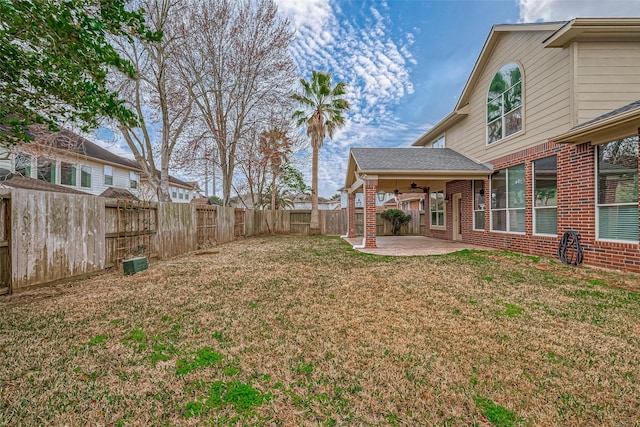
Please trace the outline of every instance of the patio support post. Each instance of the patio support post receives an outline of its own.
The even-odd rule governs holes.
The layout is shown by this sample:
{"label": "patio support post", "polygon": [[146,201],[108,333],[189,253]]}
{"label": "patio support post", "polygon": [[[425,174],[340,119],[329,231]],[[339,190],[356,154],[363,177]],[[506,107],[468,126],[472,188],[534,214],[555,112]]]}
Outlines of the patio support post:
{"label": "patio support post", "polygon": [[366,179],[364,187],[365,209],[365,231],[364,229],[365,237],[364,248],[376,248],[376,218],[377,210],[376,201],[378,180],[377,179]]}
{"label": "patio support post", "polygon": [[348,193],[348,203],[347,208],[348,222],[348,226],[347,237],[352,238],[356,237],[356,214],[355,205],[356,193]]}

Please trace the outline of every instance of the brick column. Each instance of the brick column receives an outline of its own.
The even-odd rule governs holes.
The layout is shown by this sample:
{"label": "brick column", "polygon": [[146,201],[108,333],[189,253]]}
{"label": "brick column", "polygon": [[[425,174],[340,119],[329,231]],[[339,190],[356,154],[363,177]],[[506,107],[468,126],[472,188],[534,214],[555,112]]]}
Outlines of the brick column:
{"label": "brick column", "polygon": [[348,202],[347,206],[348,222],[348,226],[347,237],[352,238],[356,237],[356,214],[355,205],[356,193],[348,193]]}
{"label": "brick column", "polygon": [[364,244],[365,248],[376,248],[376,215],[377,211],[376,200],[376,196],[378,180],[376,179],[366,179],[364,187],[365,209],[365,231],[364,229],[365,237],[365,242]]}

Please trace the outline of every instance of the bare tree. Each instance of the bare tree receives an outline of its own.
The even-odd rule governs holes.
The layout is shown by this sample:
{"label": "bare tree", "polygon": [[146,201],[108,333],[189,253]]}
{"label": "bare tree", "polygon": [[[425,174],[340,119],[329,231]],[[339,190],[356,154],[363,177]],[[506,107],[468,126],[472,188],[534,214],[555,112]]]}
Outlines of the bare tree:
{"label": "bare tree", "polygon": [[236,167],[244,142],[247,147],[262,130],[266,129],[265,123],[274,105],[279,105],[288,98],[295,81],[295,67],[288,50],[293,34],[286,21],[277,16],[277,9],[272,0],[219,0],[215,1],[197,0],[192,3],[189,21],[194,30],[187,49],[183,50],[181,64],[183,77],[192,83],[189,88],[201,117],[217,146],[218,162],[221,170],[223,203],[228,206]]}
{"label": "bare tree", "polygon": [[172,169],[177,169],[187,176],[199,181],[204,180],[204,190],[207,197],[209,196],[208,189],[208,185],[211,180],[213,189],[211,196],[215,194],[215,183],[216,169],[219,169],[218,162],[217,148],[215,143],[208,132],[205,132],[200,135],[189,139],[186,143],[182,143],[177,145],[173,154],[170,165]]}
{"label": "bare tree", "polygon": [[124,123],[119,123],[118,127],[156,195],[158,200],[165,201],[170,200],[169,185],[169,166],[172,154],[179,141],[183,138],[197,138],[199,135],[188,135],[187,131],[193,118],[193,102],[190,90],[185,87],[186,81],[182,78],[178,64],[179,54],[187,48],[189,26],[182,20],[188,9],[188,0],[141,0],[136,4],[145,9],[147,22],[153,29],[164,33],[161,41],[134,40],[133,44],[125,40],[116,42],[119,52],[134,65],[138,76],[133,80],[119,81],[118,89],[130,108],[142,118],[141,127],[133,128]]}

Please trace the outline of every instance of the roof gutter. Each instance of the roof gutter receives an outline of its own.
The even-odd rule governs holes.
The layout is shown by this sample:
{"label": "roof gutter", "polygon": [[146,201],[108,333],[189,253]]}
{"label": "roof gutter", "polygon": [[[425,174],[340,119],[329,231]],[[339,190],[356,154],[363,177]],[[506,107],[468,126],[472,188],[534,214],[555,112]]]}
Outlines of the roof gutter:
{"label": "roof gutter", "polygon": [[640,127],[640,109],[634,109],[605,119],[572,129],[565,133],[549,139],[550,142],[557,143],[572,143],[577,144],[587,142],[594,144],[598,144],[610,141],[617,138],[637,134]]}

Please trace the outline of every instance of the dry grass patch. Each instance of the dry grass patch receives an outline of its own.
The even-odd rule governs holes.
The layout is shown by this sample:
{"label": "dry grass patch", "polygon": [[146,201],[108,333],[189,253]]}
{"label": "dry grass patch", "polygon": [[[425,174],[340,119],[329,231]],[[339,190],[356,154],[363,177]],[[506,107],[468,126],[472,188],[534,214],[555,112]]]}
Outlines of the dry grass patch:
{"label": "dry grass patch", "polygon": [[112,273],[80,282],[40,289],[0,299],[0,425],[142,425],[395,425],[508,426],[529,425],[637,425],[640,408],[640,294],[627,290],[638,286],[638,277],[586,268],[571,269],[551,260],[502,252],[464,251],[444,256],[391,258],[357,253],[339,238],[253,238],[221,246],[219,253],[186,256],[153,263],[148,270],[132,276]]}

